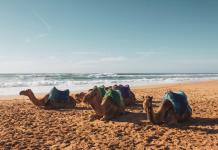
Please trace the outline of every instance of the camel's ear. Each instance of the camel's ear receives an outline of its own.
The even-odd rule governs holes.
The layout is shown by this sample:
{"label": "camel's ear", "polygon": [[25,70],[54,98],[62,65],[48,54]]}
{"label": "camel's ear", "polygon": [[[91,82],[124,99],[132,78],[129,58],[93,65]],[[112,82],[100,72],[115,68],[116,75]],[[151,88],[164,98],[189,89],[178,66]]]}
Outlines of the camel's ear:
{"label": "camel's ear", "polygon": [[151,99],[152,101],[153,97],[154,96],[146,96],[146,99]]}

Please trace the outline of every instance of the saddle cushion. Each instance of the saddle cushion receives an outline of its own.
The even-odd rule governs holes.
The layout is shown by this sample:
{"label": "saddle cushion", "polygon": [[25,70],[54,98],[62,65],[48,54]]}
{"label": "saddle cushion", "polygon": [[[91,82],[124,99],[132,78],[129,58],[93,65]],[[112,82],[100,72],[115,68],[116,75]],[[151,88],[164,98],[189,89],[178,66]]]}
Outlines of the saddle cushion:
{"label": "saddle cushion", "polygon": [[49,93],[49,95],[47,103],[48,103],[54,106],[55,107],[61,107],[59,108],[66,106],[68,104],[70,104],[69,93],[70,93],[69,90],[59,91],[61,90],[59,90],[55,87],[53,87]]}
{"label": "saddle cushion", "polygon": [[129,85],[124,85],[126,86],[120,85],[117,86],[113,89],[119,90],[121,93],[123,98],[125,99],[130,97],[130,89]]}
{"label": "saddle cushion", "polygon": [[188,103],[187,97],[185,93],[182,91],[175,92],[175,93],[171,91],[170,91],[166,93],[165,94],[163,98],[163,101],[170,101],[172,104],[175,112],[179,114],[180,115],[182,115],[187,112],[192,112],[192,110]]}
{"label": "saddle cushion", "polygon": [[110,90],[107,90],[104,97],[112,97],[112,99],[113,103],[114,103],[119,106],[124,106],[124,103],[122,95],[120,91],[118,90],[108,89]]}

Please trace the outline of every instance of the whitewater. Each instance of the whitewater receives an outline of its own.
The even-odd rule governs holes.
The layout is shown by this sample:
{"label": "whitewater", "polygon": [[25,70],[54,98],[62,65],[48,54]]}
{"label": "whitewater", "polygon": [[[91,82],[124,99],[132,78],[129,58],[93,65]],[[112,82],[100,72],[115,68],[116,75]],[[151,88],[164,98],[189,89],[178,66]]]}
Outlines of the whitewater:
{"label": "whitewater", "polygon": [[22,90],[30,88],[37,93],[42,93],[49,92],[50,89],[55,86],[61,90],[68,89],[77,92],[89,89],[96,85],[98,86],[103,85],[108,86],[116,84],[128,84],[131,86],[154,85],[157,84],[180,83],[187,82],[204,81],[211,80],[218,80],[218,74],[212,73],[203,73],[199,74],[195,73],[184,73],[180,74],[168,73],[88,73],[84,74],[78,73],[40,73],[34,74],[28,73],[30,74],[0,74],[0,95],[16,95]]}

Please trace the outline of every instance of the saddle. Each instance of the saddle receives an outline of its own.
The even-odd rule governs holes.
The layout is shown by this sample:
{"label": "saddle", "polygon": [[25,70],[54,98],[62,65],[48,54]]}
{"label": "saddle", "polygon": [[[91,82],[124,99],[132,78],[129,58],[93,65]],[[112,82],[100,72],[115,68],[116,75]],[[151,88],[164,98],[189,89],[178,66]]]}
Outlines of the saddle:
{"label": "saddle", "polygon": [[112,102],[117,105],[120,106],[122,106],[123,108],[124,104],[124,103],[122,95],[120,91],[118,90],[110,89],[108,90],[107,90],[104,97],[111,97],[112,98]]}
{"label": "saddle", "polygon": [[182,115],[187,112],[190,112],[191,114],[192,110],[191,107],[189,105],[186,94],[182,91],[175,92],[169,91],[170,92],[166,92],[163,98],[163,102],[166,101],[168,101],[172,103],[173,107],[174,110],[177,114]]}
{"label": "saddle", "polygon": [[48,102],[47,100],[46,104],[52,106],[50,107],[59,108],[64,108],[68,105],[73,105],[73,104],[69,98],[69,95],[70,91],[68,89],[63,91],[58,90],[56,87],[53,87],[49,93]]}
{"label": "saddle", "polygon": [[125,99],[130,97],[131,93],[130,94],[130,89],[129,85],[124,85],[126,86],[120,85],[115,85],[113,88],[113,89],[118,90],[121,92],[123,98]]}

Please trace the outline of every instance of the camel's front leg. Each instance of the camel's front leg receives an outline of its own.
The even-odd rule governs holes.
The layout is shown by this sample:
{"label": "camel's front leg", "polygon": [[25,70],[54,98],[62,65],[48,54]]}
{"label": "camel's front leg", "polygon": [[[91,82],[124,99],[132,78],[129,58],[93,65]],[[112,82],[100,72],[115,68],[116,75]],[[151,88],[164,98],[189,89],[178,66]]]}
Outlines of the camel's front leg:
{"label": "camel's front leg", "polygon": [[165,119],[167,111],[171,108],[172,108],[172,104],[168,101],[164,101],[166,102],[163,102],[161,106],[159,108],[156,114],[154,115],[154,119],[157,124],[159,124],[165,122]]}
{"label": "camel's front leg", "polygon": [[101,104],[102,108],[103,116],[102,120],[109,120],[111,119],[118,113],[119,109],[116,105],[113,104],[111,98],[109,97],[104,100],[103,101]]}
{"label": "camel's front leg", "polygon": [[103,117],[103,112],[101,106],[102,105],[100,105],[95,101],[93,101],[91,105],[91,106],[95,112],[95,114],[90,116],[90,121],[97,119],[101,119],[99,118]]}

